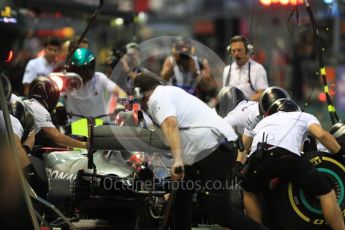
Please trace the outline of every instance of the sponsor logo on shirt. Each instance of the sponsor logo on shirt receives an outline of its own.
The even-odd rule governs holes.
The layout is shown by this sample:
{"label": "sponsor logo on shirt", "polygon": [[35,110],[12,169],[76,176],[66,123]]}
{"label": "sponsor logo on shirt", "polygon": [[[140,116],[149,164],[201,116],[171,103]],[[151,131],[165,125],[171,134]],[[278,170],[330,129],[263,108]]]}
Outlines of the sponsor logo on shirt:
{"label": "sponsor logo on shirt", "polygon": [[52,122],[50,115],[51,114],[46,114],[46,122]]}
{"label": "sponsor logo on shirt", "polygon": [[152,109],[154,113],[155,113],[160,110],[160,107],[158,105],[158,101],[154,101],[152,104]]}

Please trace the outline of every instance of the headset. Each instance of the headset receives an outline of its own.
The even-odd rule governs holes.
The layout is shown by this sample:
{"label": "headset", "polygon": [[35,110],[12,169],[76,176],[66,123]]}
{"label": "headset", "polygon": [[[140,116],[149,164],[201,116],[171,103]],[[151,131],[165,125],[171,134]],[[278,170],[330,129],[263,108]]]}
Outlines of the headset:
{"label": "headset", "polygon": [[233,36],[230,40],[230,42],[228,46],[227,45],[227,50],[230,55],[231,55],[231,44],[234,42],[240,42],[244,43],[245,50],[246,54],[250,53],[252,52],[254,47],[252,46],[254,45],[251,45],[246,37],[241,35],[235,35],[237,36]]}

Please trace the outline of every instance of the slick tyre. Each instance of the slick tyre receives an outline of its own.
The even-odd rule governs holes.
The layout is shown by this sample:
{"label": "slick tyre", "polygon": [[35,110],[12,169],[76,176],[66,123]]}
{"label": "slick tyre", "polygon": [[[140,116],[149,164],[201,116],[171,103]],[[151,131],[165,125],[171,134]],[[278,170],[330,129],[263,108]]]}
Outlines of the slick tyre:
{"label": "slick tyre", "polygon": [[[280,182],[271,192],[269,198],[269,207],[275,215],[276,220],[282,228],[289,230],[323,230],[330,229],[323,216],[319,201],[315,198],[305,193],[303,190],[292,183]],[[336,194],[338,204],[344,217],[345,213],[345,171],[344,162],[340,162],[330,157],[328,153],[317,152],[315,153],[309,153],[303,156],[307,158],[317,169],[320,172],[325,176],[330,183]]]}

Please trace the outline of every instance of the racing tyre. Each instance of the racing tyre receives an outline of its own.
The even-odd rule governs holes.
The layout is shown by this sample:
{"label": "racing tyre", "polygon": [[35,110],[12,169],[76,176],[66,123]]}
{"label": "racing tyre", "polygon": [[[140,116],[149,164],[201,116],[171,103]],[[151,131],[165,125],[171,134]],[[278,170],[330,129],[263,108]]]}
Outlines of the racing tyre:
{"label": "racing tyre", "polygon": [[[315,198],[307,194],[300,188],[291,183],[281,182],[269,193],[269,207],[272,211],[269,213],[274,213],[276,221],[280,224],[279,229],[292,230],[325,230],[330,229],[323,216],[319,201]],[[320,172],[326,177],[335,191],[338,203],[341,209],[343,216],[345,215],[345,190],[344,186],[345,180],[345,171],[344,162],[340,162],[330,157],[328,153],[317,152],[315,153],[309,153],[304,155],[317,169]]]}

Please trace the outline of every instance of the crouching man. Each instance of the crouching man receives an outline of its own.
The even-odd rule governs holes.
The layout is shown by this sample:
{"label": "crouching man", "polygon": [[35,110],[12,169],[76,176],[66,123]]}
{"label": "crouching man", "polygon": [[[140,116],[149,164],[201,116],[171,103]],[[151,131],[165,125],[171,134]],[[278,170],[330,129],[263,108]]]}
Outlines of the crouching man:
{"label": "crouching man", "polygon": [[262,220],[262,215],[260,205],[256,195],[265,189],[272,178],[278,177],[285,180],[293,182],[310,194],[319,198],[324,217],[333,230],[345,230],[343,218],[337,202],[335,193],[328,182],[316,168],[307,160],[301,156],[302,143],[308,132],[321,142],[331,152],[333,157],[341,157],[344,152],[333,136],[323,129],[315,116],[307,113],[301,112],[296,103],[288,99],[279,99],[272,104],[266,114],[266,117],[257,124],[253,131],[254,137],[248,160],[248,170],[242,185],[248,199],[247,205],[248,213],[253,219]]}

